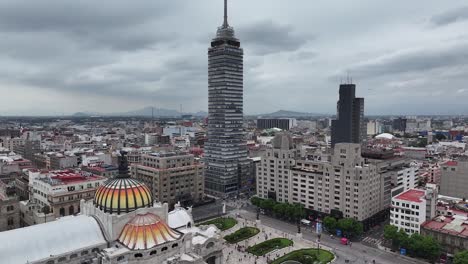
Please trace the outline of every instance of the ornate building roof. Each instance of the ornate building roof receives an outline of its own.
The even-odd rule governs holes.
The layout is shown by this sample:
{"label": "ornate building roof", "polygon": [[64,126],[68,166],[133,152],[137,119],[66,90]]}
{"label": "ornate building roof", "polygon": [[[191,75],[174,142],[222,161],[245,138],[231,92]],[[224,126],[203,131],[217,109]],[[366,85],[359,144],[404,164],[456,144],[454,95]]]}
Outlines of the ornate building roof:
{"label": "ornate building roof", "polygon": [[135,250],[145,250],[167,242],[174,241],[180,238],[182,234],[172,229],[156,215],[149,213],[142,215],[138,215],[125,225],[118,239],[118,241],[130,249]]}
{"label": "ornate building roof", "polygon": [[146,185],[137,180],[129,178],[117,178],[108,181],[105,185],[101,185],[97,190],[95,194],[94,201],[95,206],[98,207],[105,212],[118,214],[131,212],[139,208],[147,207],[151,207],[153,203],[151,192]]}

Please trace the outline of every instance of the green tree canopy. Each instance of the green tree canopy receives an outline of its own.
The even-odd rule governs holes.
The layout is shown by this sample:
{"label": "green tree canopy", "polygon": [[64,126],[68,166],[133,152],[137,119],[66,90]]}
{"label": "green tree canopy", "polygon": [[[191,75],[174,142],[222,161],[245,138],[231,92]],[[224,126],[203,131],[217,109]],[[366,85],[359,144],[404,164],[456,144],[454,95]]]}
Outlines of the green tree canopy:
{"label": "green tree canopy", "polygon": [[397,236],[398,231],[398,227],[391,225],[386,225],[384,228],[384,238],[388,240],[392,240],[396,238]]}
{"label": "green tree canopy", "polygon": [[454,264],[468,264],[468,250],[464,250],[466,251],[461,251],[455,254],[454,259]]}
{"label": "green tree canopy", "polygon": [[323,221],[324,226],[328,229],[326,230],[332,231],[332,232],[336,229],[337,225],[337,222],[335,218],[328,216],[326,216]]}
{"label": "green tree canopy", "polygon": [[387,239],[392,240],[392,244],[394,248],[398,248],[402,247],[408,250],[408,254],[412,256],[424,258],[429,260],[434,261],[440,256],[441,249],[440,245],[433,237],[429,236],[422,236],[419,234],[413,234],[410,236],[402,229],[398,230],[395,226],[388,225],[384,227],[384,238]]}
{"label": "green tree canopy", "polygon": [[363,227],[362,223],[361,223],[356,220],[352,218],[344,218],[339,220],[337,224],[337,228],[341,229],[345,235],[350,236],[357,236],[361,235],[363,231]]}

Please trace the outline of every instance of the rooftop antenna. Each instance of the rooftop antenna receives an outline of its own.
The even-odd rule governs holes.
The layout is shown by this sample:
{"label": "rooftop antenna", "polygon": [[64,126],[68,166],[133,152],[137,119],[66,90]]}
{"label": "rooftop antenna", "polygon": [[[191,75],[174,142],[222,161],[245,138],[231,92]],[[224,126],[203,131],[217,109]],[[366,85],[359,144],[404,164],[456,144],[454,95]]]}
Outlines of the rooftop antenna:
{"label": "rooftop antenna", "polygon": [[347,70],[347,76],[346,81],[347,79],[347,84],[351,84],[350,83],[349,70]]}
{"label": "rooftop antenna", "polygon": [[154,128],[154,107],[152,107],[152,125]]}
{"label": "rooftop antenna", "polygon": [[227,0],[224,0],[224,17],[223,28],[227,28],[229,27],[228,23],[227,12]]}

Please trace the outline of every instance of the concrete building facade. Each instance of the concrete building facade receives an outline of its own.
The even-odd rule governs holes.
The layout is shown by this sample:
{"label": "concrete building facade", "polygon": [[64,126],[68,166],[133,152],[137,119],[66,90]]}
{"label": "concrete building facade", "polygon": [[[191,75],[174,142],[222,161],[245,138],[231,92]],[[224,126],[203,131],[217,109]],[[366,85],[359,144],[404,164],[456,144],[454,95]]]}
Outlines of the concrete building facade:
{"label": "concrete building facade", "polygon": [[[383,198],[384,181],[375,164],[368,163],[361,156],[361,148],[359,144],[345,143],[337,143],[334,149],[334,154],[329,158],[312,158],[315,156],[308,156],[308,158],[294,159],[295,151],[291,149],[270,150],[262,162],[262,171],[258,170],[257,187],[257,193],[260,198],[272,198],[279,202],[298,203],[303,204],[305,208],[319,215],[333,215],[339,217],[349,217],[363,222],[367,226],[380,221],[380,217],[388,206],[382,202]],[[278,153],[278,158],[272,156]],[[279,155],[284,155],[284,158],[279,158]]]}
{"label": "concrete building facade", "polygon": [[441,165],[440,194],[447,196],[461,198],[468,198],[468,160],[466,158],[456,161],[449,161]]}
{"label": "concrete building facade", "polygon": [[0,180],[0,232],[15,229],[20,227],[20,220],[19,199],[16,195],[13,186],[8,186]]}
{"label": "concrete building facade", "polygon": [[131,173],[132,177],[142,181],[149,187],[155,200],[160,202],[167,203],[171,206],[179,202],[185,205],[190,205],[198,202],[204,197],[204,165],[196,160],[193,155],[182,152],[161,152],[157,153],[147,154],[142,155],[140,164],[131,164]]}
{"label": "concrete building facade", "polygon": [[219,196],[235,195],[243,190],[241,183],[245,178],[249,178],[250,171],[246,143],[243,126],[243,50],[240,46],[240,42],[235,36],[233,28],[229,26],[227,19],[227,3],[225,2],[224,24],[218,28],[216,36],[212,41],[208,53],[208,122],[207,141],[205,145],[205,161],[206,167],[205,184],[207,193]]}
{"label": "concrete building facade", "polygon": [[366,137],[367,128],[364,119],[364,98],[356,98],[355,96],[356,84],[341,84],[339,90],[339,99],[337,103],[337,115],[335,120],[332,120],[331,137],[331,143],[333,147],[337,143],[360,143],[364,141]]}
{"label": "concrete building facade", "polygon": [[403,230],[410,235],[414,233],[421,233],[421,226],[425,221],[430,220],[435,217],[436,213],[437,190],[434,185],[434,188],[420,189],[410,189],[392,198],[392,202],[390,216],[390,224],[395,226]]}
{"label": "concrete building facade", "polygon": [[279,128],[283,130],[288,130],[297,125],[297,123],[296,119],[292,118],[261,118],[257,119],[257,127],[258,129],[262,129]]}
{"label": "concrete building facade", "polygon": [[31,225],[36,224],[28,221],[28,219],[35,219],[35,217],[27,218],[26,214],[30,216],[34,214],[41,213],[43,207],[48,206],[53,217],[56,218],[76,214],[80,212],[80,201],[92,199],[97,188],[105,182],[107,178],[100,176],[94,175],[88,172],[68,170],[45,172],[31,170],[29,173],[29,179],[30,197],[29,202],[24,202],[25,205],[22,214],[25,218],[23,220],[25,225]]}
{"label": "concrete building facade", "polygon": [[290,169],[294,167],[298,156],[298,150],[294,148],[292,137],[286,133],[278,133],[272,141],[273,147],[266,150],[265,154],[262,156],[261,161],[257,168],[257,195],[262,198],[267,198],[275,200],[279,202],[286,202],[288,203],[292,201],[292,182],[290,176]]}

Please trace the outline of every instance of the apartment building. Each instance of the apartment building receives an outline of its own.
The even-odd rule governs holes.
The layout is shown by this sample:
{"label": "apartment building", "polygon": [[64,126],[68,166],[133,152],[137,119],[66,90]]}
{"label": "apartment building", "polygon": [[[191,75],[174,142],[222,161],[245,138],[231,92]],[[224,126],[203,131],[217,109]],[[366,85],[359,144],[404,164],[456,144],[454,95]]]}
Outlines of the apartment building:
{"label": "apartment building", "polygon": [[298,160],[295,167],[291,169],[292,187],[292,202],[299,202],[309,209],[322,213],[352,218],[367,223],[374,221],[376,216],[385,209],[382,206],[383,195],[382,190],[383,181],[380,174],[378,173],[375,165],[365,162],[365,159],[361,157],[361,151],[360,144],[348,143],[337,143],[334,149],[334,153],[331,157],[331,161],[303,160]]}
{"label": "apartment building", "polygon": [[279,133],[272,139],[272,148],[267,149],[265,153],[261,158],[260,164],[258,164],[256,173],[257,191],[258,196],[262,198],[267,198],[275,200],[279,202],[291,202],[292,200],[290,170],[295,164],[296,160],[298,157],[298,150],[294,148],[292,137],[287,133]]}
{"label": "apartment building", "polygon": [[16,229],[20,226],[19,215],[19,199],[15,194],[14,185],[7,185],[0,180],[0,232],[8,230]]}
{"label": "apartment building", "polygon": [[169,203],[171,207],[178,202],[180,202],[185,205],[189,205],[200,201],[204,195],[204,165],[194,158],[194,156],[185,152],[156,152],[158,153],[144,154],[141,157],[141,161],[139,164],[135,163],[131,165],[131,176],[144,182],[152,190],[153,199],[160,202]]}
{"label": "apartment building", "polygon": [[29,170],[29,179],[30,197],[29,201],[25,201],[21,202],[21,214],[24,225],[32,225],[46,220],[41,219],[44,215],[39,216],[43,207],[48,206],[52,215],[52,219],[75,214],[80,212],[80,202],[82,199],[86,200],[93,199],[96,189],[108,179],[101,176],[94,175],[88,172],[70,170],[66,170],[46,172],[35,170]]}
{"label": "apartment building", "polygon": [[442,170],[441,171],[440,194],[447,196],[459,198],[464,198],[468,197],[468,158],[464,157],[457,161],[449,161],[441,165]]}
{"label": "apartment building", "polygon": [[322,215],[329,214],[340,217],[349,217],[363,222],[365,225],[380,221],[388,207],[382,202],[384,181],[374,164],[368,163],[361,156],[361,149],[360,144],[350,143],[336,143],[334,152],[330,159],[319,158],[315,159],[305,158],[300,159],[294,156],[296,152],[282,140],[283,149],[276,149],[268,150],[266,154],[262,159],[262,165],[258,168],[257,181],[257,193],[260,198],[270,198],[280,202],[297,203],[303,204],[306,209],[314,214]]}
{"label": "apartment building", "polygon": [[410,189],[392,198],[392,202],[390,216],[390,224],[395,226],[403,230],[410,235],[414,233],[420,233],[421,229],[421,226],[425,221],[430,220],[435,217],[436,211],[437,189],[434,184],[433,188],[429,187],[426,189]]}

